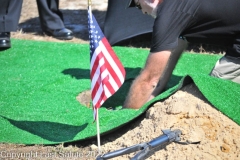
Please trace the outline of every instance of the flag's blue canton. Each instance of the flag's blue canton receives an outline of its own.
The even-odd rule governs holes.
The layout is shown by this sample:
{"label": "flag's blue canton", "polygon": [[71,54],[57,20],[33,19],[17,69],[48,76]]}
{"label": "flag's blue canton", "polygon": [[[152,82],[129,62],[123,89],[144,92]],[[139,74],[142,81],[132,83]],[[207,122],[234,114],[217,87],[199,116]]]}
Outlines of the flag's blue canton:
{"label": "flag's blue canton", "polygon": [[101,41],[104,36],[94,16],[90,13],[87,15],[89,16],[88,21],[89,28],[89,32],[90,48],[90,57],[92,57],[92,55],[97,47],[99,46],[99,42]]}

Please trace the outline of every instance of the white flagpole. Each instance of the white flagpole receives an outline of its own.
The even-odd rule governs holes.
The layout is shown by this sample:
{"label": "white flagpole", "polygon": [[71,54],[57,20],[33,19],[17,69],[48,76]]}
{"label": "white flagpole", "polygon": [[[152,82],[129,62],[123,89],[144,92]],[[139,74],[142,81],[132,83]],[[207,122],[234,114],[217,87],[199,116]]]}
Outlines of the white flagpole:
{"label": "white flagpole", "polygon": [[[100,138],[100,132],[99,121],[98,110],[99,110],[97,107],[96,113],[96,117],[97,115],[96,120],[96,124],[97,132],[97,136],[98,150],[98,155],[101,154]],[[91,0],[88,0],[88,6],[91,11]]]}
{"label": "white flagpole", "polygon": [[97,114],[96,112],[97,116],[96,118],[97,124],[96,122],[97,131],[97,135],[98,149],[98,154],[101,154],[101,150],[100,141],[100,132],[99,121],[98,110],[100,109],[97,109]]}

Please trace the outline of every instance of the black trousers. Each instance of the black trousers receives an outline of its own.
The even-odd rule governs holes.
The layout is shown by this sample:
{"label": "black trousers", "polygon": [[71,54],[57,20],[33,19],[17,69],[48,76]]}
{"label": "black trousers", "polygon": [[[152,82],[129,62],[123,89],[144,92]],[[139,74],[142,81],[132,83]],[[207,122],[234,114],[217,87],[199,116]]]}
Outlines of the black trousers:
{"label": "black trousers", "polygon": [[59,9],[59,0],[36,0],[37,2],[38,9],[41,26],[42,30],[50,29],[54,30],[57,29],[61,29],[65,27],[63,21],[63,16],[60,10]]}
{"label": "black trousers", "polygon": [[0,32],[9,32],[16,31],[18,26],[20,15],[22,7],[22,4],[23,0],[1,0],[0,5]]}

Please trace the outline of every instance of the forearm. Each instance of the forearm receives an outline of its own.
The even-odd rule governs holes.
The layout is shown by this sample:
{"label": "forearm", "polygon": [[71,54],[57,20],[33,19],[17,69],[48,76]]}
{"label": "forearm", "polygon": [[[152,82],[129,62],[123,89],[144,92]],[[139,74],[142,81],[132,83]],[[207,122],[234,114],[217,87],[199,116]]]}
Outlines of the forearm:
{"label": "forearm", "polygon": [[148,101],[150,100],[162,92],[166,86],[169,80],[176,65],[183,51],[187,46],[187,41],[184,40],[179,38],[178,41],[178,46],[175,48],[171,50],[171,53],[167,63],[165,67],[164,66],[164,71],[162,72],[157,85],[153,92],[148,100]]}
{"label": "forearm", "polygon": [[155,85],[150,83],[145,79],[144,78],[142,74],[140,74],[133,83],[130,89],[127,97],[124,104],[124,108],[128,108],[137,109],[139,108],[147,102],[150,97],[150,96],[154,89],[157,84],[156,82]]}
{"label": "forearm", "polygon": [[174,69],[181,54],[184,49],[186,48],[187,44],[188,43],[183,40],[179,39],[178,44],[178,45],[175,49],[167,51],[168,50],[154,53],[150,53],[148,59],[144,68],[137,79],[133,82],[126,100],[124,104],[124,108],[130,108],[137,109],[141,107],[141,106],[152,99],[163,91],[167,84],[172,74],[173,69]]}
{"label": "forearm", "polygon": [[149,55],[145,66],[140,74],[133,83],[129,91],[129,93],[126,99],[124,104],[124,108],[129,108],[138,109],[144,104],[148,101],[156,87],[160,77],[162,74],[164,70],[170,56],[171,51],[161,51],[163,52],[154,53],[150,53]]}

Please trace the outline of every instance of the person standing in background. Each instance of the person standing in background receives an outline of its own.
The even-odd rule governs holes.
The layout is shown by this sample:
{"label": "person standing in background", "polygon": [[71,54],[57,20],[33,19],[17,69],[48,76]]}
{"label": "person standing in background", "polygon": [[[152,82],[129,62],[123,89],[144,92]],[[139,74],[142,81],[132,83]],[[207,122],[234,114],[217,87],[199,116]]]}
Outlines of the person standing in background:
{"label": "person standing in background", "polygon": [[[63,22],[63,16],[60,10],[59,9],[59,0],[36,0],[37,4],[40,22],[43,33],[49,36],[62,40],[69,40],[73,39],[73,32],[65,27],[64,23]],[[22,7],[23,0],[1,0],[0,11],[0,49],[6,49],[11,47],[11,32],[13,32],[17,31],[19,21]]]}
{"label": "person standing in background", "polygon": [[22,7],[22,4],[23,0],[1,0],[0,11],[0,49],[6,49],[11,47],[11,38],[10,40],[11,32],[17,31],[20,15]]}
{"label": "person standing in background", "polygon": [[41,26],[43,33],[49,36],[62,40],[69,40],[73,39],[73,35],[72,31],[66,28],[63,22],[63,16],[60,10],[59,9],[59,0],[36,0],[37,2],[37,4],[39,15]]}

